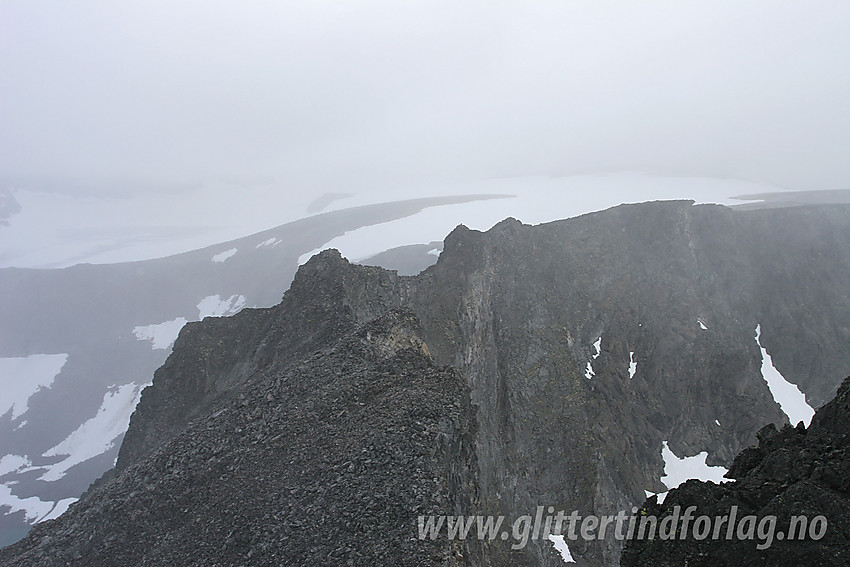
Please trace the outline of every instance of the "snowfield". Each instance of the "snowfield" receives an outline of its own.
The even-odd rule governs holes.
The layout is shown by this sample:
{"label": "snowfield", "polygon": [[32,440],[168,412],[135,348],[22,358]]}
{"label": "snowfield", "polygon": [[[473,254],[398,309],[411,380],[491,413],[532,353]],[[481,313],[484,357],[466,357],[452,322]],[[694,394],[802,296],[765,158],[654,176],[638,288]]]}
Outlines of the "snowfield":
{"label": "snowfield", "polygon": [[142,390],[149,384],[141,385],[131,383],[120,386],[105,394],[101,406],[95,416],[86,421],[59,444],[43,453],[42,457],[65,456],[60,462],[46,467],[46,471],[39,479],[43,481],[51,482],[61,479],[70,468],[111,449],[128,428],[131,414],[140,399]]}
{"label": "snowfield", "polygon": [[788,417],[791,424],[795,425],[801,421],[808,427],[815,412],[813,408],[808,404],[804,395],[797,386],[787,381],[774,366],[771,357],[761,343],[761,333],[760,324],[755,328],[756,340],[761,352],[762,360],[761,373],[767,383],[773,397],[780,406],[782,410]]}
{"label": "snowfield", "polygon": [[179,317],[172,320],[157,324],[134,327],[132,332],[136,336],[138,340],[147,340],[151,341],[153,350],[165,350],[170,348],[178,336],[181,329],[188,321],[183,317]]}
{"label": "snowfield", "polygon": [[223,263],[228,259],[233,256],[238,252],[238,248],[234,248],[224,251],[213,256],[211,260],[215,263]]}
{"label": "snowfield", "polygon": [[[617,173],[560,177],[526,177],[493,179],[452,184],[440,188],[440,194],[466,193],[499,194],[506,198],[426,209],[410,217],[350,231],[299,257],[300,265],[325,248],[336,248],[349,260],[358,261],[371,257],[389,248],[440,241],[459,224],[478,230],[486,230],[509,216],[528,224],[539,224],[605,209],[622,203],[624,193],[632,196],[628,202],[677,199],[692,199],[699,203],[740,204],[733,196],[774,191],[776,186],[739,180],[689,177],[659,177],[636,172]],[[346,206],[366,204],[369,196],[357,196],[344,202]]]}
{"label": "snowfield", "polygon": [[[706,464],[707,452],[703,451],[694,456],[678,458],[669,448],[667,440],[662,442],[662,457],[665,464],[664,475],[660,477],[661,482],[670,490],[691,479],[718,483],[731,481],[723,476],[729,470],[721,466],[710,466]],[[662,504],[668,492],[657,493],[657,500]],[[656,493],[645,491],[647,498]]]}
{"label": "snowfield", "polygon": [[28,411],[28,399],[41,389],[49,388],[67,361],[68,354],[35,354],[25,357],[0,358],[0,388],[4,394],[0,398],[0,415],[4,415],[11,410],[11,417],[12,421],[19,419]]}
{"label": "snowfield", "polygon": [[575,563],[568,546],[563,535],[553,535],[549,534],[548,538],[553,544],[556,551],[558,551],[565,563]]}
{"label": "snowfield", "polygon": [[205,297],[197,305],[200,321],[206,317],[220,317],[236,313],[244,307],[246,299],[244,295],[233,295],[225,300],[218,295],[213,295]]}
{"label": "snowfield", "polygon": [[[138,340],[149,340],[153,349],[169,350],[177,338],[181,329],[189,321],[184,317],[177,318],[157,324],[135,326],[132,331]],[[245,306],[246,298],[242,295],[232,295],[227,299],[223,299],[218,295],[205,296],[197,305],[198,313],[198,320],[208,317],[219,317],[234,314]]]}
{"label": "snowfield", "polygon": [[[78,500],[77,498],[67,498],[56,502],[44,501],[36,497],[21,498],[13,494],[11,488],[14,484],[14,480],[0,485],[0,507],[9,507],[9,513],[23,511],[27,522],[36,523],[55,518],[65,512],[70,505]],[[17,455],[8,454],[0,458],[0,477],[12,472],[20,474],[35,470],[40,470],[42,467],[34,467],[28,458]]]}

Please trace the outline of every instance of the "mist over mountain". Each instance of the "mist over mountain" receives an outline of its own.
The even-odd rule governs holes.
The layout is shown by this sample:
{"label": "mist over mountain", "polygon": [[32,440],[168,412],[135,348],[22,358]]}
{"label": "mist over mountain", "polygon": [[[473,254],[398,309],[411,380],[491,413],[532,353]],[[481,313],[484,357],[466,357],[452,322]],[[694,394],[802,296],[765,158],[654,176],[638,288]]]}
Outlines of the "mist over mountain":
{"label": "mist over mountain", "polygon": [[[120,448],[117,465],[59,518],[39,525],[21,542],[0,552],[7,565],[68,562],[73,565],[174,564],[388,564],[559,565],[564,561],[550,541],[534,540],[517,550],[507,540],[417,540],[416,519],[421,514],[491,514],[514,518],[543,507],[608,515],[642,504],[646,495],[671,489],[672,461],[705,453],[705,465],[728,468],[766,423],[780,424],[833,398],[850,362],[850,207],[837,205],[743,211],[679,201],[629,205],[533,227],[509,218],[485,233],[458,226],[445,240],[437,263],[411,277],[381,268],[351,264],[334,251],[325,251],[303,264],[279,305],[185,325],[170,355],[142,396]],[[622,543],[607,540],[568,542],[572,557],[581,565],[618,565]]]}
{"label": "mist over mountain", "polygon": [[[14,186],[6,190],[20,205],[20,211],[11,216],[0,237],[0,267],[60,268],[82,263],[106,264],[160,258],[203,248],[258,233],[321,212],[327,212],[416,198],[442,198],[463,195],[500,196],[496,199],[446,203],[438,210],[427,210],[399,219],[365,227],[334,238],[331,245],[355,261],[395,247],[441,240],[459,223],[484,231],[510,215],[532,225],[567,218],[624,203],[689,198],[701,203],[737,204],[737,195],[785,192],[781,186],[757,180],[677,175],[615,170],[564,176],[516,176],[450,180],[437,183],[402,182],[367,187],[355,193],[292,191],[287,183],[270,181],[252,184],[224,183],[200,183],[184,187],[141,187],[123,192],[88,192],[67,187],[37,184]],[[349,179],[339,185],[349,187]]]}
{"label": "mist over mountain", "polygon": [[[670,491],[689,479],[719,482],[771,423],[780,431],[756,451],[766,464],[740,483],[822,482],[775,465],[774,452],[828,476],[841,466],[841,439],[810,446],[803,430],[848,372],[848,207],[850,203],[850,3],[833,0],[672,2],[405,2],[378,0],[359,2],[48,2],[3,2],[0,13],[0,548],[39,528],[0,563],[155,564],[560,564],[615,565],[621,542],[532,539],[516,549],[513,534],[493,542],[419,538],[410,524],[423,515],[501,514],[514,519],[551,508],[603,514],[656,498],[658,512]],[[696,488],[696,496],[783,498],[787,485],[766,490]],[[677,561],[675,549],[647,558]],[[808,458],[825,446],[836,453]]]}
{"label": "mist over mountain", "polygon": [[15,198],[11,191],[6,187],[2,187],[0,190],[0,226],[8,226],[9,222],[8,218],[20,211],[20,205]]}

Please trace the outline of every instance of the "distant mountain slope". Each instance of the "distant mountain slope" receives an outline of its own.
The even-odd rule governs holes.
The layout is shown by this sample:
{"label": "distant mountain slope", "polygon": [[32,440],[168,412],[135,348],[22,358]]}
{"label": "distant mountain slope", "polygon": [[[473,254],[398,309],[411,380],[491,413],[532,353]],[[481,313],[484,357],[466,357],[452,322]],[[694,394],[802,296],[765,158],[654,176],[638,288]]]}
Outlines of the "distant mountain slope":
{"label": "distant mountain slope", "polygon": [[750,210],[764,208],[782,208],[807,205],[850,204],[850,189],[836,189],[832,190],[794,191],[772,192],[744,195],[733,198],[752,202],[733,205],[736,210]]}
{"label": "distant mountain slope", "polygon": [[[0,555],[7,564],[22,565],[35,559],[80,564],[153,564],[166,555],[183,566],[239,560],[260,566],[295,549],[302,564],[375,562],[490,565],[559,565],[563,561],[549,541],[531,540],[523,549],[511,549],[512,540],[410,543],[416,536],[415,513],[505,515],[509,522],[540,507],[611,515],[644,502],[645,491],[663,492],[664,450],[679,458],[706,452],[708,465],[728,466],[765,423],[788,423],[763,374],[763,348],[787,384],[799,386],[813,408],[832,398],[850,363],[850,208],[837,206],[737,212],[720,206],[694,206],[689,202],[661,202],[627,206],[534,227],[508,219],[483,234],[460,227],[447,237],[437,264],[410,278],[375,267],[353,265],[331,250],[302,265],[280,305],[187,325],[142,398],[121,447],[117,467],[67,513]],[[617,565],[621,543],[607,540],[568,542],[579,565]],[[331,549],[315,535],[328,523],[347,516],[352,505],[366,511],[359,519],[335,524],[327,537],[364,543]],[[388,519],[378,509],[398,519],[389,541],[409,541],[390,554],[376,536]],[[401,472],[407,460],[421,464],[422,477]],[[444,395],[437,404],[428,376],[440,383]],[[428,476],[442,490],[428,496]],[[365,487],[338,492],[318,487]],[[225,514],[233,532],[222,532]],[[386,433],[385,441],[371,441],[378,432]]]}
{"label": "distant mountain slope", "polygon": [[396,271],[401,275],[415,275],[437,262],[443,246],[442,242],[432,242],[428,244],[417,244],[393,248],[359,262],[361,264],[379,266]]}
{"label": "distant mountain slope", "polygon": [[181,327],[188,321],[234,313],[246,306],[268,306],[278,303],[298,267],[299,256],[350,230],[411,215],[428,207],[473,201],[487,196],[460,196],[420,199],[359,207],[317,215],[237,240],[171,257],[123,264],[83,265],[51,270],[0,268],[0,388],[0,491],[0,546],[18,538],[29,524],[59,512],[114,463],[121,438],[144,385],[150,383],[154,370],[164,362]]}

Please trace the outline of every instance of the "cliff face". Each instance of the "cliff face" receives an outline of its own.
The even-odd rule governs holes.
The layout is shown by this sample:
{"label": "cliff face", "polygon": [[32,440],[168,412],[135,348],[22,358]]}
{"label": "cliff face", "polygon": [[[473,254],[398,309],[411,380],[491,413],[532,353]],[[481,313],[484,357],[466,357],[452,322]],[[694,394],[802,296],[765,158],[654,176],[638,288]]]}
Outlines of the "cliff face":
{"label": "cliff face", "polygon": [[[183,322],[200,320],[209,315],[231,315],[245,306],[269,307],[278,304],[299,267],[298,257],[347,232],[413,215],[429,207],[477,201],[489,196],[477,195],[417,199],[349,208],[318,214],[244,237],[186,253],[143,261],[107,264],[80,264],[62,269],[0,268],[0,376],[15,375],[15,390],[22,396],[13,412],[8,411],[17,395],[0,392],[0,485],[4,505],[0,505],[0,547],[17,540],[57,502],[78,497],[96,479],[112,467],[138,396],[165,360]],[[45,354],[65,363],[52,373],[38,364]],[[79,443],[80,429],[85,431],[86,443]],[[2,218],[2,192],[0,188],[0,214]],[[56,454],[68,455],[57,461]]]}
{"label": "cliff face", "polygon": [[[719,532],[720,538],[695,539],[692,531],[685,531],[686,538],[671,540],[635,540],[626,546],[621,563],[624,567],[645,566],[661,567],[678,565],[707,566],[768,565],[782,567],[850,565],[850,515],[847,511],[850,506],[850,377],[844,381],[834,400],[818,410],[809,428],[786,426],[779,431],[771,424],[758,433],[759,446],[748,448],[736,457],[727,476],[736,479],[734,483],[718,485],[691,480],[671,492],[660,506],[653,496],[642,509],[660,519],[672,516],[677,506],[682,510],[695,506],[695,516],[730,517],[735,506],[739,527],[747,515],[757,519],[751,538],[747,536],[747,528],[736,528],[731,538],[725,537],[726,528]],[[805,523],[795,522],[793,531],[790,524],[795,517],[805,516]]]}
{"label": "cliff face", "polygon": [[[775,228],[765,215],[740,215],[719,206],[692,207],[689,203],[660,203],[624,207],[534,228],[507,220],[484,235],[459,229],[447,238],[441,262],[418,278],[413,303],[436,359],[459,368],[468,379],[479,414],[478,452],[484,505],[488,512],[512,517],[533,511],[538,504],[585,513],[614,514],[644,500],[644,490],[663,491],[660,447],[664,439],[679,457],[708,451],[710,465],[728,465],[736,452],[754,440],[753,434],[766,423],[785,422],[760,373],[761,358],[753,329],[761,322],[762,341],[787,379],[811,386],[822,376],[815,391],[828,399],[843,374],[826,374],[826,368],[848,367],[848,288],[831,277],[849,276],[847,260],[850,251],[847,218],[804,211],[799,218],[782,216]],[[592,562],[617,564],[618,544],[578,542],[572,552]],[[545,541],[539,548],[529,547],[530,564],[556,564]],[[806,335],[786,353],[779,349]],[[588,362],[595,375],[586,379]],[[596,340],[601,351],[594,360]],[[631,378],[630,361],[637,363]]]}
{"label": "cliff face", "polygon": [[[420,565],[446,562],[470,554],[444,540],[416,540],[417,517],[475,508],[474,415],[463,378],[451,368],[435,366],[416,331],[416,320],[410,313],[391,312],[356,329],[345,326],[344,308],[332,314],[312,313],[306,316],[328,324],[328,344],[292,364],[269,364],[194,412],[195,419],[166,439],[159,424],[141,438],[152,450],[129,465],[127,453],[117,476],[89,492],[63,521],[64,528],[44,530],[39,524],[25,540],[13,546],[14,559],[0,554],[3,564],[36,565],[240,565],[323,564]],[[225,385],[212,378],[174,395],[197,395]],[[175,405],[164,408],[164,415],[176,415],[181,410]],[[226,367],[216,378],[232,376]]]}
{"label": "cliff face", "polygon": [[[172,559],[173,564],[254,563],[290,558],[295,565],[323,558],[323,564],[396,564],[561,565],[550,542],[534,540],[516,551],[509,541],[416,541],[416,518],[423,514],[503,514],[509,522],[542,506],[584,514],[613,514],[644,501],[644,491],[663,492],[662,441],[681,457],[707,451],[709,465],[727,465],[765,423],[788,423],[761,375],[761,353],[755,338],[756,325],[777,369],[805,392],[814,407],[831,397],[850,364],[850,252],[850,208],[805,208],[738,213],[722,207],[669,202],[627,206],[532,228],[508,219],[484,234],[459,227],[446,240],[439,262],[418,276],[406,277],[378,268],[352,265],[330,250],[304,264],[278,307],[187,325],[132,417],[115,472],[60,518],[0,555],[12,565],[37,556],[104,565]],[[587,565],[616,565],[621,552],[618,542],[569,542],[573,557]],[[102,534],[85,543],[94,524]],[[352,542],[331,549],[325,540]],[[115,547],[126,536],[137,544]],[[350,491],[328,490],[333,481]],[[339,530],[322,532],[329,521]]]}

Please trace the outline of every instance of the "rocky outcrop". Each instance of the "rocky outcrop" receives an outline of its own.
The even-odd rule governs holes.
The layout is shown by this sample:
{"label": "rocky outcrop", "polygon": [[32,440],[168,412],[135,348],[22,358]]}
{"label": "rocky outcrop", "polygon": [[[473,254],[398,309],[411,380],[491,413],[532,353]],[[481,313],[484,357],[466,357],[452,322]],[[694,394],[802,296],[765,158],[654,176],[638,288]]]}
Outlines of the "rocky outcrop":
{"label": "rocky outcrop", "polygon": [[[516,550],[510,540],[417,542],[415,518],[421,513],[503,515],[508,523],[540,506],[586,514],[616,514],[644,501],[644,491],[662,492],[662,442],[681,456],[707,451],[709,464],[728,466],[765,423],[788,423],[761,374],[761,352],[755,338],[756,325],[776,367],[817,405],[831,397],[850,363],[850,251],[850,208],[734,211],[723,207],[664,202],[626,206],[531,228],[509,218],[484,234],[460,226],[447,237],[438,263],[412,278],[375,267],[351,265],[335,251],[326,251],[303,265],[279,306],[186,326],[138,407],[122,446],[114,478],[107,478],[62,517],[0,556],[8,562],[55,557],[81,564],[91,558],[108,558],[125,532],[147,529],[121,559],[142,563],[171,554],[174,564],[191,564],[194,556],[230,564],[265,564],[262,553],[296,554],[290,564],[307,564],[324,553],[322,564],[406,564],[529,565],[557,566],[562,560],[549,541],[537,539]],[[332,556],[313,530],[289,530],[282,548],[280,527],[301,521],[302,486],[325,486],[332,481],[359,488],[350,492],[308,492],[324,506],[365,506],[369,513],[347,522],[344,538],[373,542],[374,555],[349,544]],[[207,517],[215,507],[235,513],[239,501],[251,501],[251,515],[235,516],[231,524],[251,535],[229,556],[212,549],[229,533],[187,531],[188,518]],[[398,432],[386,450],[397,457],[372,473],[369,467],[335,468],[353,460],[347,445],[390,429]],[[617,565],[622,547],[619,541],[570,541],[571,554],[583,565]],[[77,560],[65,553],[67,543],[120,512],[135,519],[117,532],[105,528],[98,547],[75,547]],[[171,457],[193,479],[152,492],[153,472]],[[360,376],[354,393],[335,399],[326,389],[337,390],[350,372]],[[346,442],[328,441],[327,415],[338,415]],[[378,397],[390,375],[405,385],[398,397]],[[352,396],[362,404],[363,421],[348,421]],[[269,493],[256,485],[287,487],[260,512]],[[421,405],[431,417],[405,421],[396,411],[416,416]],[[244,435],[248,427],[241,405],[247,399],[253,437]],[[162,548],[146,556],[143,541]],[[213,448],[193,453],[193,440]],[[388,540],[374,541],[380,530],[390,530]],[[403,467],[408,458],[423,475]],[[252,400],[266,408],[253,416]],[[303,456],[286,460],[287,450]],[[406,435],[413,446],[400,446]]]}
{"label": "rocky outcrop", "polygon": [[205,406],[200,417],[138,461],[124,465],[117,477],[94,490],[62,518],[62,528],[36,526],[25,540],[14,546],[14,561],[4,552],[3,563],[10,565],[282,565],[419,565],[449,562],[468,553],[445,540],[418,540],[412,536],[419,515],[473,509],[476,467],[473,446],[475,422],[464,380],[454,369],[435,366],[417,334],[415,318],[408,313],[392,312],[353,331],[343,331],[331,344],[290,365],[271,365]]}
{"label": "rocky outcrop", "polygon": [[[107,264],[80,264],[61,269],[0,268],[0,368],[17,368],[15,359],[38,355],[67,355],[66,361],[47,388],[37,366],[13,371],[21,395],[32,394],[18,401],[18,410],[9,412],[13,396],[0,393],[0,449],[0,460],[28,465],[0,466],[0,492],[8,493],[0,507],[0,547],[17,540],[58,501],[78,497],[96,479],[113,466],[139,390],[150,383],[155,371],[163,365],[182,323],[214,315],[231,315],[245,306],[266,307],[277,305],[298,269],[300,256],[347,232],[409,216],[431,207],[497,197],[484,195],[461,195],[383,203],[332,211],[293,221],[252,235],[181,254],[142,261]],[[3,215],[4,190],[0,188],[0,226]],[[173,398],[169,385],[162,390],[165,401]],[[86,430],[86,443],[77,442],[81,430]],[[73,453],[57,462],[56,454]],[[6,198],[7,213],[15,208]],[[173,424],[164,422],[161,427],[168,431]],[[168,230],[156,238],[168,239]],[[15,263],[7,256],[0,263]]]}
{"label": "rocky outcrop", "polygon": [[[680,511],[695,506],[694,516],[731,517],[734,506],[739,523],[727,537],[728,525],[718,532],[719,538],[695,539],[693,530],[686,531],[682,539],[643,539],[630,542],[623,553],[622,567],[708,566],[766,565],[781,567],[850,565],[850,417],[850,377],[839,390],[835,399],[817,411],[809,428],[785,426],[779,432],[772,423],[758,433],[759,446],[748,448],[736,457],[727,475],[736,482],[725,484],[703,483],[693,480],[670,492],[661,506],[653,496],[643,507],[642,514],[652,514],[660,520],[673,515],[677,506]],[[742,519],[748,516],[755,518],[751,532]]]}

